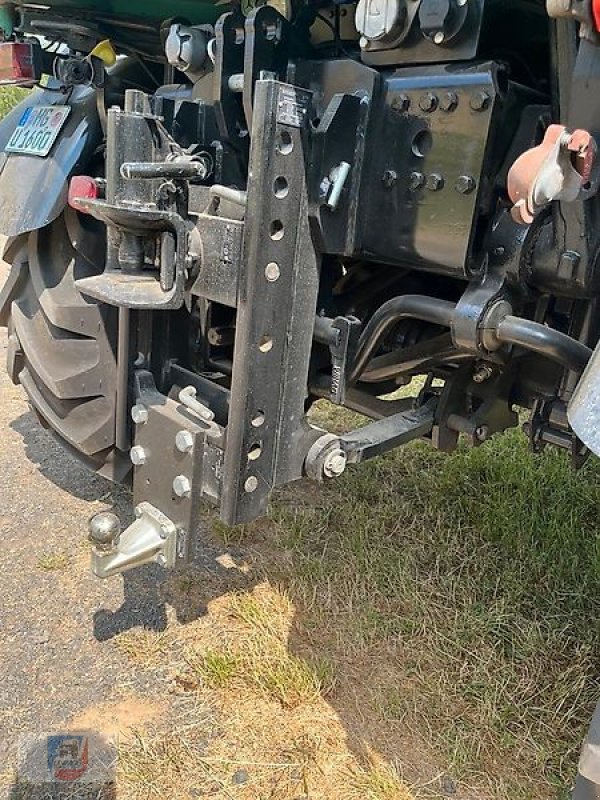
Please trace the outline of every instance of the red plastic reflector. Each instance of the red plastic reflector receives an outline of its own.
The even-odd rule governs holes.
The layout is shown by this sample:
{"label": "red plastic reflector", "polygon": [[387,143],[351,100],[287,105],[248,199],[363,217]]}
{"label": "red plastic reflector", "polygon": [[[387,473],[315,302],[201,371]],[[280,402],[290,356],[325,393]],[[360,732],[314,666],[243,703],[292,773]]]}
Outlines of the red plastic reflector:
{"label": "red plastic reflector", "polygon": [[91,199],[97,199],[99,195],[99,188],[96,182],[92,177],[86,176],[75,176],[70,180],[68,195],[68,202],[71,207],[77,210],[84,211],[80,204],[82,200]]}
{"label": "red plastic reflector", "polygon": [[31,42],[6,42],[0,44],[0,85],[10,84],[15,85],[30,85],[38,81],[41,76],[41,58],[39,46]]}
{"label": "red plastic reflector", "polygon": [[600,33],[600,0],[593,0],[592,8],[593,10],[593,14],[596,30]]}

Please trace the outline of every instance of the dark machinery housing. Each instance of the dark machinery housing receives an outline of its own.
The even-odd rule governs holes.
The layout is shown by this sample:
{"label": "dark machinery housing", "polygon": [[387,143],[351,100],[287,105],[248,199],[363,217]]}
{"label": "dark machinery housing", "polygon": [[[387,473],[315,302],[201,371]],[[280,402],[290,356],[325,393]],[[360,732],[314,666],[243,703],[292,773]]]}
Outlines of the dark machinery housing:
{"label": "dark machinery housing", "polygon": [[[119,19],[113,12],[97,16],[83,2],[67,26],[57,7],[2,6],[5,41],[0,47],[0,79],[41,85],[1,126],[0,217],[13,270],[0,298],[1,321],[9,327],[9,373],[24,386],[42,421],[97,471],[133,485],[136,519],[123,533],[110,515],[93,520],[94,570],[103,577],[149,561],[171,566],[192,552],[200,500],[218,505],[223,522],[233,525],[264,515],[271,489],[301,477],[334,478],[351,466],[421,436],[448,452],[463,434],[475,445],[518,423],[517,407],[530,410],[525,430],[535,451],[551,444],[565,449],[577,467],[599,446],[597,367],[591,353],[599,340],[600,240],[596,135],[600,135],[598,3],[519,0],[364,0],[354,3],[315,0],[305,3],[210,8],[208,18]],[[305,414],[314,399],[323,397],[373,418],[367,426],[340,437],[309,425]],[[394,390],[426,375],[410,399],[394,399]]]}

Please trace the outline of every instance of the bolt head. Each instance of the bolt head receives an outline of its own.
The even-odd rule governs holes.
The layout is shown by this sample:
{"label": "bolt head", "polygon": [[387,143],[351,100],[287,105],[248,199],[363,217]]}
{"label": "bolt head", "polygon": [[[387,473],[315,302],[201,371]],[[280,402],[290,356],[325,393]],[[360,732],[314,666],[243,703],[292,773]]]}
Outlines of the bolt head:
{"label": "bolt head", "polygon": [[324,475],[329,478],[339,477],[345,471],[347,464],[347,458],[346,454],[343,450],[336,448],[329,453],[325,459],[323,466]]}
{"label": "bolt head", "polygon": [[144,405],[140,404],[135,404],[131,410],[131,418],[135,424],[143,424],[147,422],[148,418],[148,410]]}
{"label": "bolt head", "polygon": [[435,192],[440,191],[444,186],[444,177],[436,173],[433,173],[427,177],[426,184],[427,189]]}
{"label": "bolt head", "polygon": [[441,45],[444,41],[445,40],[445,36],[444,32],[440,30],[436,32],[433,38],[434,43],[438,45]]}
{"label": "bolt head", "polygon": [[471,176],[465,175],[461,175],[458,179],[456,183],[456,191],[462,194],[468,194],[472,193],[475,188],[476,184],[475,179]]}
{"label": "bolt head", "polygon": [[422,95],[419,101],[419,106],[422,111],[427,112],[434,112],[438,105],[438,98],[433,92],[427,92]]}
{"label": "bolt head", "polygon": [[385,188],[390,189],[394,187],[397,182],[398,177],[397,173],[393,170],[385,170],[382,177],[382,180]]}
{"label": "bolt head", "polygon": [[251,493],[255,491],[258,487],[258,479],[254,476],[249,476],[245,482],[244,487],[246,492]]}
{"label": "bolt head", "polygon": [[177,432],[175,441],[176,447],[180,452],[185,453],[191,452],[193,448],[194,444],[194,438],[191,432],[186,430],[182,430]]}
{"label": "bolt head", "polygon": [[473,383],[480,384],[484,383],[492,377],[494,371],[492,367],[486,364],[484,364],[477,368],[473,375]]}
{"label": "bolt head", "polygon": [[392,109],[397,112],[406,112],[410,107],[410,99],[408,95],[404,94],[401,94],[393,98],[391,105]]}
{"label": "bolt head", "polygon": [[473,110],[477,111],[481,111],[485,110],[490,106],[491,98],[488,92],[484,90],[480,90],[475,92],[471,96],[470,101],[470,105]]}
{"label": "bolt head", "polygon": [[419,172],[415,171],[410,174],[409,179],[409,187],[411,191],[416,191],[424,187],[426,182],[426,178],[425,175]]}
{"label": "bolt head", "polygon": [[130,458],[134,466],[140,466],[146,463],[147,457],[146,450],[142,447],[138,445],[132,447],[130,451]]}
{"label": "bolt head", "polygon": [[415,192],[419,189],[422,189],[425,185],[425,175],[421,172],[411,172],[408,181],[408,186],[411,192]]}
{"label": "bolt head", "polygon": [[458,105],[458,96],[454,91],[449,91],[442,95],[439,105],[441,110],[447,113],[454,111]]}
{"label": "bolt head", "polygon": [[185,497],[189,497],[191,493],[191,484],[189,480],[186,476],[182,475],[177,475],[174,479],[172,485],[173,491],[176,496],[181,498]]}
{"label": "bolt head", "polygon": [[274,282],[278,280],[280,276],[280,269],[277,263],[273,262],[269,262],[265,268],[265,276],[268,282]]}
{"label": "bolt head", "polygon": [[109,512],[100,512],[92,517],[89,522],[89,539],[94,545],[105,548],[113,545],[120,533],[120,521],[116,514]]}

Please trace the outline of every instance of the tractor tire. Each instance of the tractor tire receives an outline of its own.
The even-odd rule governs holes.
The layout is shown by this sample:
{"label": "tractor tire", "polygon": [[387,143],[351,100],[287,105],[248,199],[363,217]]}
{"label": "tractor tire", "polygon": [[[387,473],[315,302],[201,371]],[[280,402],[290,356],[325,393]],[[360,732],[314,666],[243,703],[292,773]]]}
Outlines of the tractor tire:
{"label": "tractor tire", "polygon": [[123,456],[115,448],[117,310],[82,295],[75,284],[78,279],[97,274],[103,270],[105,257],[105,234],[92,219],[88,221],[69,208],[58,219],[43,228],[9,241],[4,256],[12,265],[7,282],[0,292],[0,323],[8,327],[8,373],[13,383],[22,385],[34,410],[43,425],[51,430],[65,446],[96,471],[114,480],[123,480],[126,471]]}

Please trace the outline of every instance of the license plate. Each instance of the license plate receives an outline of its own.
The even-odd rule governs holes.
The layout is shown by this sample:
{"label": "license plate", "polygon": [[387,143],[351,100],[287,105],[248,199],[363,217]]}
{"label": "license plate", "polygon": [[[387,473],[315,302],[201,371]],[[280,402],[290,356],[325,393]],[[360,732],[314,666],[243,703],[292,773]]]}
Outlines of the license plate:
{"label": "license plate", "polygon": [[70,106],[40,106],[27,108],[24,112],[17,126],[5,147],[5,151],[14,153],[27,154],[43,157],[47,156],[58,136],[70,112]]}

